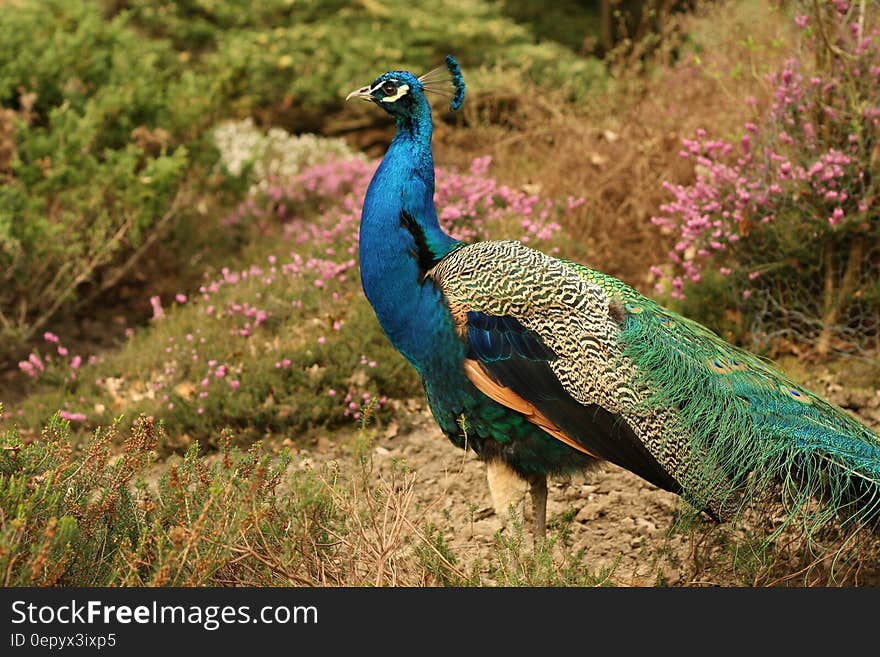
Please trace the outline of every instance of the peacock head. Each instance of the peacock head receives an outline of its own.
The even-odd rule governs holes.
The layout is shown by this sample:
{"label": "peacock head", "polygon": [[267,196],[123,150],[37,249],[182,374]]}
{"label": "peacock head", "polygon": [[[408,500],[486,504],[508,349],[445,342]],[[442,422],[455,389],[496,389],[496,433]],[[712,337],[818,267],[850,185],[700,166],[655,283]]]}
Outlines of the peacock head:
{"label": "peacock head", "polygon": [[[389,71],[379,76],[369,85],[351,92],[345,99],[359,98],[375,103],[397,118],[411,116],[424,98],[426,92],[433,93],[451,98],[451,106],[453,110],[459,109],[464,99],[465,85],[458,63],[452,55],[447,55],[445,65],[432,70],[421,76],[417,76],[407,71]],[[453,88],[449,89],[449,82]]]}

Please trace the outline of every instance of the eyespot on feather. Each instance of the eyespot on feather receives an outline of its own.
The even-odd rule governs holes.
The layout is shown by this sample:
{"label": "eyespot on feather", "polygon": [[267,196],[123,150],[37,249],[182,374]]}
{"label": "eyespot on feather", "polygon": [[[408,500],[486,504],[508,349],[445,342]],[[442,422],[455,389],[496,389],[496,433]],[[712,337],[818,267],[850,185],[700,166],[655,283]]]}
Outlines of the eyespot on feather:
{"label": "eyespot on feather", "polygon": [[748,369],[747,365],[729,356],[727,360],[729,366],[732,370],[743,371]]}
{"label": "eyespot on feather", "polygon": [[452,80],[455,90],[453,98],[451,102],[451,110],[456,111],[462,106],[464,99],[466,86],[458,63],[454,56],[448,54],[445,60],[447,68],[452,76]]}
{"label": "eyespot on feather", "polygon": [[781,385],[780,389],[789,396],[799,402],[806,404],[812,403],[812,400],[805,394],[794,388],[785,385]]}
{"label": "eyespot on feather", "polygon": [[732,371],[728,366],[723,363],[720,359],[716,358],[709,358],[707,362],[710,369],[714,372],[718,374],[728,374]]}

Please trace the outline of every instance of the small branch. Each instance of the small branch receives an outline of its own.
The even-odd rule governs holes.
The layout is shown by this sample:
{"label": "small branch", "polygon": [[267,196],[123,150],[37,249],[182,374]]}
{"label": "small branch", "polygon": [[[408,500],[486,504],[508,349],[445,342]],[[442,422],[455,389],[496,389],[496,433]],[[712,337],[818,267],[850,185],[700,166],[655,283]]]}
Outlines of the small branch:
{"label": "small branch", "polygon": [[154,243],[161,237],[163,228],[176,216],[185,193],[181,189],[175,196],[169,209],[156,223],[147,237],[134,251],[123,264],[119,267],[99,286],[87,296],[76,304],[77,308],[87,305],[93,301],[98,295],[115,286],[133,267]]}
{"label": "small branch", "polygon": [[851,243],[845,270],[839,286],[835,288],[835,270],[833,260],[833,251],[830,246],[826,248],[825,259],[825,278],[822,329],[816,348],[817,353],[821,356],[826,356],[830,349],[830,343],[833,332],[840,315],[847,305],[850,296],[861,272],[861,263],[863,256],[863,240],[856,238]]}
{"label": "small branch", "polygon": [[[130,218],[121,226],[110,240],[92,258],[87,265],[81,268],[78,274],[57,292],[53,290],[49,296],[55,297],[53,303],[35,319],[24,333],[24,339],[29,339],[55,314],[62,304],[80,284],[86,281],[100,263],[105,253],[109,251],[110,247],[120,241],[131,226]],[[42,294],[46,295],[48,290],[44,290]],[[55,281],[50,286],[54,285]]]}

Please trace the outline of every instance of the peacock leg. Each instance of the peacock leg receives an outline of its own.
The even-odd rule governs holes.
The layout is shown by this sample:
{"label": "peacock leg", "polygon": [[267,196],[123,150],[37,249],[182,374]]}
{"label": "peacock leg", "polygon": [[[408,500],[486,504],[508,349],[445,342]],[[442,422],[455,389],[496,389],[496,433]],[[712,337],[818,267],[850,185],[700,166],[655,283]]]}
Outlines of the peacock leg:
{"label": "peacock leg", "polygon": [[529,487],[529,482],[521,477],[512,469],[501,461],[489,461],[487,465],[487,478],[489,489],[496,515],[500,518],[506,527],[518,521],[521,525],[523,520],[525,494]]}
{"label": "peacock leg", "polygon": [[535,542],[543,541],[546,535],[546,512],[548,495],[547,480],[546,476],[536,475],[529,478],[531,496],[533,511],[533,527]]}

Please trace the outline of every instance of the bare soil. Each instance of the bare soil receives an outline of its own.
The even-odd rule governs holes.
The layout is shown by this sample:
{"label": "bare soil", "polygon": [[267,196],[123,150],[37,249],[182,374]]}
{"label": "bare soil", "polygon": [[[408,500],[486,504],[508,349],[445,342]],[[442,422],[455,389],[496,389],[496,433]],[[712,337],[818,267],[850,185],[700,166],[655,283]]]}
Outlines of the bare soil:
{"label": "bare soil", "polygon": [[[703,569],[696,568],[699,551],[693,537],[675,528],[675,518],[681,503],[677,496],[652,485],[613,464],[605,464],[597,470],[565,480],[550,480],[548,505],[549,535],[553,536],[562,513],[574,516],[570,545],[556,548],[571,551],[584,550],[586,567],[596,573],[603,569],[611,569],[609,583],[619,586],[651,586],[736,585],[744,583],[722,572],[707,578]],[[442,435],[425,407],[409,411],[406,431],[398,432],[393,424],[379,431],[371,450],[375,476],[387,476],[394,464],[404,463],[415,475],[413,514],[438,527],[464,573],[479,572],[482,585],[495,585],[488,566],[496,549],[496,531],[509,531],[492,508],[483,465],[473,453],[457,449]],[[880,427],[880,390],[842,388],[829,382],[825,394],[835,403],[858,411],[857,416],[870,426]],[[335,459],[342,465],[351,461],[351,434],[323,434],[299,454],[299,467],[311,467]],[[532,510],[526,505],[527,521]],[[412,410],[418,404],[412,401],[408,404]]]}

